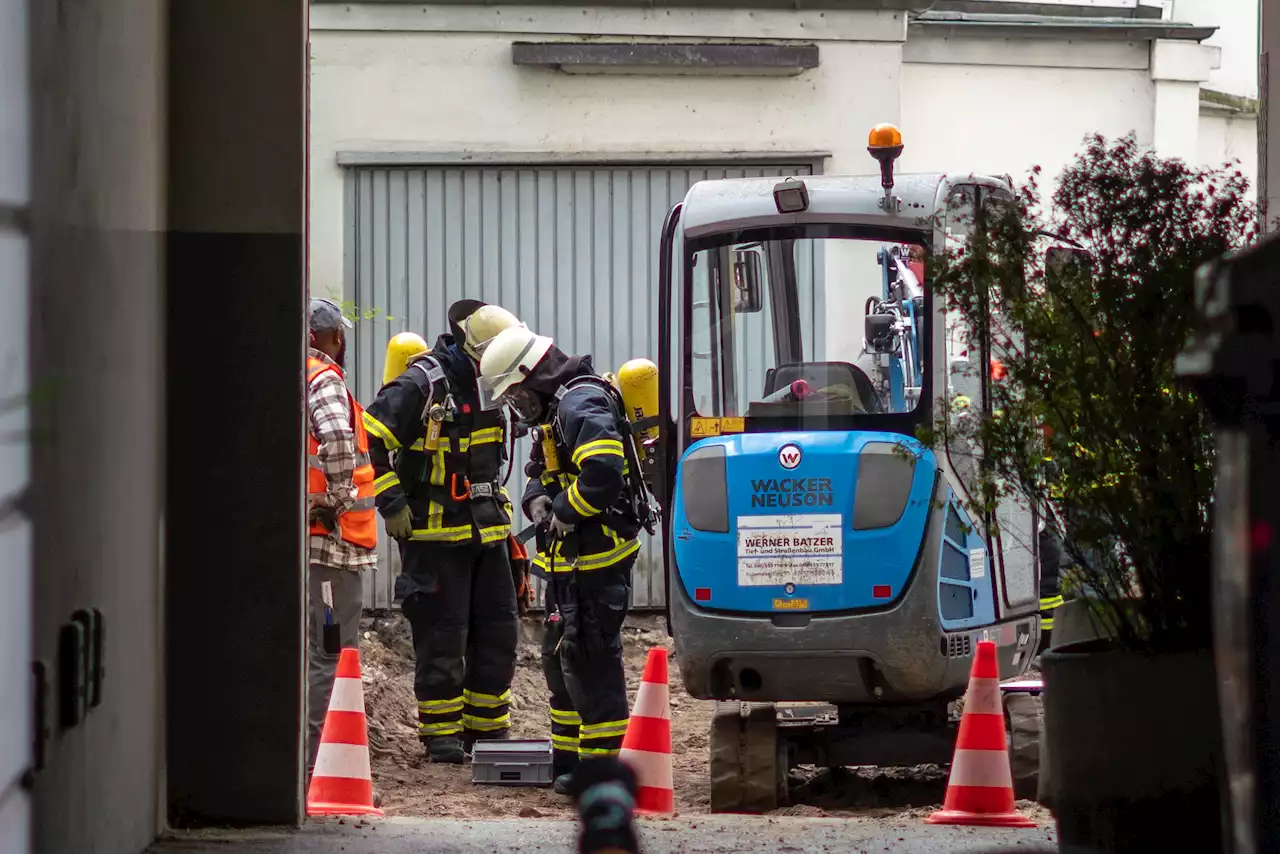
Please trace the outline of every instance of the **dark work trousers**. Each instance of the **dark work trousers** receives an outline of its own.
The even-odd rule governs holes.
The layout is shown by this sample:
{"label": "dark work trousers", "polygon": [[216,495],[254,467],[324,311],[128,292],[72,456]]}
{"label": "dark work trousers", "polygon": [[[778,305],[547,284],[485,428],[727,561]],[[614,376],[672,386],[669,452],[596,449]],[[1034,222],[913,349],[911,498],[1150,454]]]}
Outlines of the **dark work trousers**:
{"label": "dark work trousers", "polygon": [[331,582],[333,597],[333,619],[339,628],[340,647],[359,648],[359,625],[362,613],[363,596],[362,577],[359,571],[311,564],[308,573],[308,589],[309,611],[307,638],[308,660],[308,685],[307,706],[308,720],[307,765],[309,771],[314,765],[324,723],[326,718],[340,653],[328,654],[323,647],[323,635],[325,620],[325,606],[322,594],[322,583]]}
{"label": "dark work trousers", "polygon": [[[629,715],[622,651],[621,629],[628,611],[631,571],[637,556],[632,556],[616,565],[602,570],[556,573],[549,577],[546,590],[546,619],[542,650],[542,662],[549,689],[555,775],[570,773],[579,761],[619,754]],[[562,643],[566,630],[575,631],[579,634],[577,643]]]}
{"label": "dark work trousers", "polygon": [[1061,537],[1047,525],[1039,534],[1040,573],[1040,640],[1036,652],[1037,656],[1051,648],[1055,614],[1064,601],[1061,594],[1060,575],[1065,556]]}
{"label": "dark work trousers", "polygon": [[515,591],[506,541],[483,546],[473,543],[454,545],[410,542],[402,544],[403,576],[397,582],[404,592],[402,609],[411,626],[415,653],[415,693],[419,706],[419,734],[423,741],[440,736],[464,736],[468,740],[505,737],[510,727],[510,688],[514,674],[518,631]]}

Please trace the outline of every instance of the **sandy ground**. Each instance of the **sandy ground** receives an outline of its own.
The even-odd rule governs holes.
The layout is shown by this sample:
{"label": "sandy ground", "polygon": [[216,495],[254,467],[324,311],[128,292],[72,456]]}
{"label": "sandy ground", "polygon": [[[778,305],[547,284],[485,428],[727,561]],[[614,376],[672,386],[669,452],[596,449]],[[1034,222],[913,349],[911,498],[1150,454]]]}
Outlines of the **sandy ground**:
{"label": "sandy ground", "polygon": [[[416,734],[416,704],[412,690],[412,651],[407,624],[397,611],[389,615],[366,618],[362,625],[362,664],[374,779],[388,815],[462,819],[573,818],[570,801],[546,789],[477,786],[471,782],[471,766],[428,764]],[[910,768],[798,769],[792,772],[792,805],[774,812],[777,816],[923,819],[945,796],[946,769],[935,765]],[[623,632],[630,701],[634,700],[648,649],[665,645],[671,657],[671,687],[673,759],[677,818],[709,814],[708,737],[713,704],[692,699],[683,689],[672,640],[667,637],[660,617],[631,617]],[[530,618],[522,628],[512,695],[513,736],[548,739],[550,735],[545,683],[540,669],[536,618]],[[1050,814],[1031,802],[1020,802],[1023,813],[1043,824],[1051,824]]]}

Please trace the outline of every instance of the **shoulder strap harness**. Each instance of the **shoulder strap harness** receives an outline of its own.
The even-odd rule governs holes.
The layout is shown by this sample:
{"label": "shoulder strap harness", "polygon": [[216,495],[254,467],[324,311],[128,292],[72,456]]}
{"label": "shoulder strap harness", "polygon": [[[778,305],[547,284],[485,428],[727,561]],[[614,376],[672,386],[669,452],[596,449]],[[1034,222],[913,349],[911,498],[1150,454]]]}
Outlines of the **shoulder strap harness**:
{"label": "shoulder strap harness", "polygon": [[[563,446],[559,410],[559,403],[572,389],[588,385],[592,385],[604,391],[609,400],[615,419],[615,426],[622,438],[624,456],[628,464],[629,471],[626,477],[628,503],[637,520],[651,536],[656,532],[656,516],[643,480],[640,461],[634,440],[635,428],[626,416],[626,408],[620,393],[607,379],[593,375],[582,375],[569,380],[556,391],[552,406],[551,421],[557,445]],[[569,450],[561,447],[560,453],[566,459],[570,456]]]}

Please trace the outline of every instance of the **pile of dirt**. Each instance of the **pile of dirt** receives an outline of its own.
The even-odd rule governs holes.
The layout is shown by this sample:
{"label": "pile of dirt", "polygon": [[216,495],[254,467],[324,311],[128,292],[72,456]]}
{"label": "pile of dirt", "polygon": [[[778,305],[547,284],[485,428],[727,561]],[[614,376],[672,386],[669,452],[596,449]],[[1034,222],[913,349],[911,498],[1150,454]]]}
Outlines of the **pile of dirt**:
{"label": "pile of dirt", "polygon": [[[412,646],[408,624],[398,612],[362,620],[361,655],[374,780],[389,814],[459,818],[570,818],[573,814],[570,800],[545,789],[474,786],[470,766],[428,764],[417,736]],[[622,632],[630,704],[634,702],[648,650],[655,646],[666,646],[670,655],[673,764],[677,812],[706,813],[709,808],[707,761],[712,703],[693,700],[683,689],[671,639],[667,637],[660,617],[641,616],[630,619]],[[511,701],[513,738],[550,738],[546,683],[540,665],[539,620],[531,617],[523,621]]]}

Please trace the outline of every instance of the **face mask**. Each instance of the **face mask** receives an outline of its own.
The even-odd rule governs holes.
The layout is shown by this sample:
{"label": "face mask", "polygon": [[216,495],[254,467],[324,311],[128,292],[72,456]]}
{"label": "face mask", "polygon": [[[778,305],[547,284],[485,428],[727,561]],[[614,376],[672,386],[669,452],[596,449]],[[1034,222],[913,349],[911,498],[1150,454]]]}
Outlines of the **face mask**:
{"label": "face mask", "polygon": [[507,393],[507,403],[523,424],[534,425],[543,413],[543,407],[540,399],[537,394],[521,386],[518,386]]}

